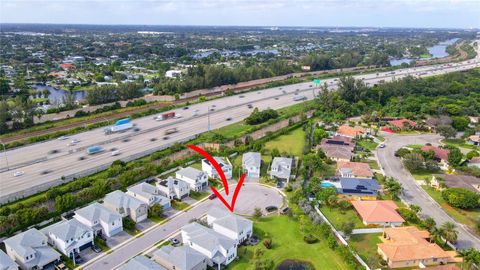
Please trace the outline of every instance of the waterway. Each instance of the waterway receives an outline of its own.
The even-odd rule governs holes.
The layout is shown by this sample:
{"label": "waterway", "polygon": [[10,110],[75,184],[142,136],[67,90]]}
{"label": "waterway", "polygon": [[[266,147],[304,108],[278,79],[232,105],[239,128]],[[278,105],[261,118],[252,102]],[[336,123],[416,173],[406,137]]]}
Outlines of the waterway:
{"label": "waterway", "polygon": [[[34,87],[32,88],[38,92],[43,92],[46,88],[50,93],[48,97],[50,104],[59,104],[63,103],[63,100],[64,96],[69,92],[67,91],[62,89],[58,89],[51,86],[37,84],[37,85],[32,86]],[[86,91],[85,91],[79,90],[81,91],[73,91],[73,94],[75,98],[75,100],[79,101],[85,98],[86,94]]]}
{"label": "waterway", "polygon": [[[431,47],[427,48],[431,57],[429,58],[423,58],[423,60],[446,57],[449,55],[447,51],[446,50],[448,46],[453,44],[459,40],[459,38],[455,38],[453,39],[447,40],[439,43]],[[390,64],[393,66],[398,66],[404,63],[410,64],[413,61],[419,59],[409,58],[402,58],[400,59],[394,59],[390,60]]]}

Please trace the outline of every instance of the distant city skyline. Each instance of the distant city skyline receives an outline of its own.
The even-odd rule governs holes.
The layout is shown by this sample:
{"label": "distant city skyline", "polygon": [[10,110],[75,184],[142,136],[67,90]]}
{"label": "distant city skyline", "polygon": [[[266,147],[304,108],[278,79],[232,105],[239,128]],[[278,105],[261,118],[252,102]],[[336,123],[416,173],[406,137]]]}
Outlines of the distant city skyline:
{"label": "distant city skyline", "polygon": [[175,25],[262,26],[300,26],[313,27],[317,26],[336,27],[404,27],[427,28],[480,28],[480,0],[317,0],[266,0],[260,1],[248,0],[91,0],[1,0],[0,5],[0,23],[41,23],[74,24]]}

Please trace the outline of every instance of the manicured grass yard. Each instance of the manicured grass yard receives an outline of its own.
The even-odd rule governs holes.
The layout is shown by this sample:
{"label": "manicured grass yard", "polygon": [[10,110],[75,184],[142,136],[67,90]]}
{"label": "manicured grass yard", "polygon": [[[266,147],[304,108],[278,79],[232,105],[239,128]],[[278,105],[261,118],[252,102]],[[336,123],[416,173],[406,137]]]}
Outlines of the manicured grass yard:
{"label": "manicured grass yard", "polygon": [[202,191],[198,192],[194,191],[190,191],[190,192],[189,196],[194,199],[196,200],[200,200],[208,196],[209,194],[208,192]]}
{"label": "manicured grass yard", "polygon": [[339,208],[333,208],[325,206],[321,206],[323,207],[320,207],[321,212],[323,213],[332,224],[335,228],[339,229],[341,225],[342,224],[346,222],[353,221],[355,225],[355,228],[365,228],[366,226],[364,225],[354,209],[342,210]]}
{"label": "manicured grass yard", "polygon": [[364,148],[365,149],[369,149],[367,150],[374,151],[377,147],[378,145],[379,144],[371,140],[362,139],[362,140],[357,141],[357,145],[358,145]]}
{"label": "manicured grass yard", "polygon": [[461,148],[465,148],[469,150],[480,150],[480,147],[469,144],[467,144],[464,140],[460,139],[445,139],[441,142],[447,145],[455,146]]}
{"label": "manicured grass yard", "polygon": [[363,260],[366,262],[370,261],[369,260],[368,258],[373,255],[377,254],[377,243],[381,243],[380,236],[381,238],[381,233],[375,233],[373,234],[362,234],[354,235],[350,236],[349,243]]}
{"label": "manicured grass yard", "polygon": [[436,202],[440,204],[443,209],[452,217],[459,222],[464,224],[468,226],[473,232],[477,231],[475,223],[480,217],[480,209],[472,210],[465,210],[453,207],[448,204],[441,196],[441,192],[431,187],[427,186],[422,186],[423,188]]}
{"label": "manicured grass yard", "polygon": [[176,210],[180,211],[185,209],[190,206],[186,203],[181,201],[173,200],[171,202],[171,207]]}
{"label": "manicured grass yard", "polygon": [[421,171],[417,171],[419,172],[415,172],[411,173],[413,177],[417,180],[425,180],[427,178],[431,179],[432,178],[432,174],[437,173],[442,173],[440,172]]}
{"label": "manicured grass yard", "polygon": [[299,128],[294,130],[288,134],[280,136],[270,141],[265,144],[265,149],[272,150],[276,148],[281,152],[286,152],[292,155],[298,156],[302,155],[302,151],[305,144],[304,133],[303,129]]}
{"label": "manicured grass yard", "polygon": [[238,249],[239,260],[232,263],[228,268],[236,270],[251,269],[253,261],[253,252],[256,248],[260,248],[264,250],[263,259],[271,259],[274,263],[273,270],[284,260],[288,259],[306,261],[311,262],[316,269],[328,270],[331,269],[349,269],[336,252],[331,250],[323,239],[314,244],[306,244],[303,240],[303,236],[299,229],[299,224],[295,221],[286,216],[275,216],[273,217],[264,218],[254,222],[254,230],[257,235],[262,238],[266,234],[272,239],[273,245],[273,249],[267,250],[261,242],[255,246],[243,246]]}

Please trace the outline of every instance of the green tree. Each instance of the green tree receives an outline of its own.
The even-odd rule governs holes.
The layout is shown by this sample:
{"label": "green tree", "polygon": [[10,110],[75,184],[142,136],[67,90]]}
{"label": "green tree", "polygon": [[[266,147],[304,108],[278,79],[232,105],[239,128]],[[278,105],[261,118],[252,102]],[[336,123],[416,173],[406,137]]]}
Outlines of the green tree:
{"label": "green tree", "polygon": [[458,237],[458,232],[454,223],[450,222],[446,222],[442,224],[440,228],[442,233],[443,238],[446,240],[445,245],[447,242],[454,243],[457,241]]}
{"label": "green tree", "polygon": [[406,155],[405,156],[403,162],[407,169],[412,172],[416,172],[421,170],[424,169],[424,159],[422,155],[418,153],[410,153]]}
{"label": "green tree", "polygon": [[480,195],[475,192],[462,188],[449,188],[442,191],[442,196],[444,200],[452,206],[463,209],[473,209],[479,207],[479,203]]}
{"label": "green tree", "polygon": [[448,163],[452,166],[456,166],[460,165],[461,159],[462,161],[463,156],[460,150],[461,149],[454,147],[456,148],[452,148],[449,150],[448,159]]}
{"label": "green tree", "polygon": [[456,136],[457,130],[451,126],[449,125],[439,125],[436,129],[438,133],[446,139],[450,138],[454,138]]}
{"label": "green tree", "polygon": [[463,131],[467,128],[470,122],[469,118],[465,116],[458,116],[456,117],[452,117],[452,125],[456,130]]}

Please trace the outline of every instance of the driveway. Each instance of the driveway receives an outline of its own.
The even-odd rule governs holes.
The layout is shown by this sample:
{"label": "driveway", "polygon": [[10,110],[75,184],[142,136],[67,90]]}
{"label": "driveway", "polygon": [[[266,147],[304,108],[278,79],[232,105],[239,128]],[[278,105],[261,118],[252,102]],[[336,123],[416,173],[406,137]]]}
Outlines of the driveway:
{"label": "driveway", "polygon": [[[201,217],[211,209],[217,207],[224,207],[219,199],[209,200],[207,199],[185,212],[179,212],[173,216],[171,220],[161,225],[149,228],[140,235],[112,249],[109,254],[102,254],[98,257],[82,266],[82,269],[89,270],[105,270],[114,269],[136,255],[146,251],[163,240],[174,235],[183,226],[187,224],[193,219]],[[283,203],[283,196],[275,189],[255,184],[246,183],[242,188],[238,196],[234,211],[240,214],[252,214],[254,208],[259,206],[262,210],[267,206],[276,206],[280,208]],[[230,185],[231,195],[236,185]]]}
{"label": "driveway", "polygon": [[377,149],[377,156],[385,175],[395,177],[403,185],[403,193],[400,198],[409,204],[414,204],[422,207],[421,215],[425,216],[429,216],[435,219],[436,223],[439,225],[447,221],[455,223],[459,233],[456,247],[460,249],[473,247],[480,248],[480,239],[469,231],[467,226],[457,222],[446,213],[417,183],[410,173],[404,168],[400,159],[394,156],[395,151],[404,146],[411,144],[421,144],[430,143],[434,145],[438,145],[438,141],[442,138],[438,135],[434,134],[410,135],[403,135],[387,134],[385,143],[386,147]]}

